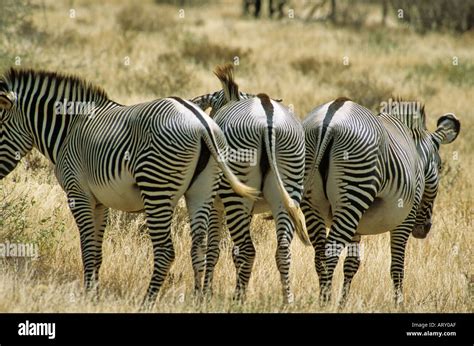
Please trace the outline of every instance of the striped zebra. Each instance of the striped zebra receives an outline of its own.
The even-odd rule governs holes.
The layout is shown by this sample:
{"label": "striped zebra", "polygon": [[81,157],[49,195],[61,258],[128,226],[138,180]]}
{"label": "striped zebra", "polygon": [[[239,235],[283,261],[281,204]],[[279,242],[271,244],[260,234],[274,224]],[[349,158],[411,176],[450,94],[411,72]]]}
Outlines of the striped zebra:
{"label": "striped zebra", "polygon": [[197,291],[201,290],[205,264],[206,239],[211,208],[222,173],[236,193],[252,200],[259,192],[239,182],[225,162],[226,140],[221,130],[211,118],[192,103],[176,97],[166,98],[127,107],[110,100],[104,90],[77,77],[44,71],[10,69],[0,80],[0,180],[13,170],[21,157],[35,147],[55,165],[55,174],[68,199],[70,208],[79,229],[86,291],[95,290],[102,259],[102,244],[109,208],[130,212],[145,212],[150,236],[153,244],[154,269],[144,302],[153,303],[175,257],[170,229],[174,209],[181,196],[185,197],[191,221],[192,245],[191,253]]}
{"label": "striped zebra", "polygon": [[[315,264],[320,283],[320,300],[323,305],[330,299],[332,276],[342,250],[348,245],[348,254],[344,263],[344,281],[340,304],[345,304],[351,282],[359,267],[360,261],[360,236],[391,232],[391,275],[395,291],[395,301],[399,304],[403,301],[402,286],[406,242],[411,233],[416,238],[425,238],[430,230],[433,205],[438,190],[441,161],[438,153],[440,144],[450,143],[456,138],[460,130],[460,121],[452,114],[446,114],[440,117],[435,131],[431,132],[426,129],[424,106],[412,111],[406,107],[404,112],[381,113],[377,117],[367,109],[345,98],[340,98],[313,109],[303,122],[306,144],[305,191],[302,206],[306,219],[309,235],[315,250]],[[326,236],[326,226],[331,228]]]}
{"label": "striped zebra", "polygon": [[304,133],[300,122],[291,114],[287,108],[263,94],[253,95],[238,92],[238,87],[233,78],[233,68],[231,64],[216,67],[215,75],[220,79],[223,87],[221,91],[198,97],[192,100],[204,110],[210,105],[215,121],[223,131],[230,149],[229,165],[240,179],[250,186],[263,191],[262,198],[258,202],[235,194],[224,177],[218,192],[218,201],[213,209],[209,237],[204,290],[211,294],[213,273],[219,255],[220,229],[225,208],[227,224],[234,244],[233,257],[237,275],[237,280],[234,300],[243,301],[255,258],[255,250],[250,233],[250,226],[252,215],[270,209],[276,222],[277,247],[276,262],[280,273],[284,300],[291,303],[292,297],[289,285],[290,245],[295,231],[305,244],[309,245],[303,214],[299,206],[302,196],[304,173]]}

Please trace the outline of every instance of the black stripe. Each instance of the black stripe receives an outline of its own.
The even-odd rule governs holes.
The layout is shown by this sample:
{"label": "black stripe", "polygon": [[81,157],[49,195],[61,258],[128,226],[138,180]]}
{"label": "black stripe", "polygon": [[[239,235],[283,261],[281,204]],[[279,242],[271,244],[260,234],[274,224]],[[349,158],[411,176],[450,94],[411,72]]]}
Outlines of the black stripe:
{"label": "black stripe", "polygon": [[194,107],[190,105],[182,99],[178,97],[172,96],[173,97],[168,97],[175,100],[183,105],[191,111],[199,120],[203,125],[205,128],[211,139],[213,138],[213,133],[208,124],[204,119],[204,118]]}
{"label": "black stripe", "polygon": [[329,106],[325,117],[323,121],[323,123],[321,135],[321,143],[323,142],[325,134],[327,130],[327,128],[337,110],[339,110],[343,105],[346,101],[350,101],[351,100],[345,97],[340,97],[333,101],[330,106]]}
{"label": "black stripe", "polygon": [[263,108],[267,117],[267,124],[269,140],[270,151],[272,154],[273,150],[272,146],[273,122],[273,117],[274,109],[270,99],[268,95],[260,93],[257,96],[260,100]]}

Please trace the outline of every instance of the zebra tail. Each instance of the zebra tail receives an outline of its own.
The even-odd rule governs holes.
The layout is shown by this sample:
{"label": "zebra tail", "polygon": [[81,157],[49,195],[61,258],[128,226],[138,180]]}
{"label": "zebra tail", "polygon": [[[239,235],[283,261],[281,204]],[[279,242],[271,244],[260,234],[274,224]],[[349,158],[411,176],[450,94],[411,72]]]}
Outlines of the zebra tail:
{"label": "zebra tail", "polygon": [[333,144],[334,140],[331,127],[327,127],[325,131],[321,140],[318,140],[319,145],[316,144],[315,152],[316,154],[309,170],[307,170],[306,176],[310,177],[308,181],[305,182],[304,187],[305,192],[309,190],[314,178],[315,174],[320,174],[323,184],[324,195],[327,200],[328,196],[327,197],[326,183],[328,178],[329,164],[329,158],[330,150]]}
{"label": "zebra tail", "polygon": [[181,104],[193,113],[201,123],[201,137],[204,141],[214,159],[216,160],[224,175],[228,180],[233,190],[241,196],[256,200],[260,193],[258,190],[248,186],[243,183],[235,176],[226,163],[226,159],[220,152],[216,139],[216,135],[222,138],[222,142],[225,143],[225,148],[227,148],[227,144],[224,135],[221,130],[215,122],[195,104],[189,101],[185,101],[177,97],[170,97]]}
{"label": "zebra tail", "polygon": [[220,81],[226,98],[226,103],[233,101],[237,101],[240,100],[239,90],[238,86],[234,80],[233,67],[232,63],[226,63],[228,64],[220,65],[216,66],[214,73]]}
{"label": "zebra tail", "polygon": [[[203,138],[210,152],[213,157],[217,162],[224,175],[227,179],[231,186],[234,191],[241,196],[254,200],[259,199],[260,191],[241,182],[237,177],[231,170],[227,164],[225,156],[223,156],[219,150],[218,146],[215,139],[215,132],[222,131],[218,128],[212,130],[211,134],[204,128],[202,132]],[[223,133],[221,133],[223,140],[225,141]]]}
{"label": "zebra tail", "polygon": [[275,175],[279,192],[286,210],[293,221],[295,226],[295,230],[297,235],[303,243],[303,244],[307,246],[311,245],[307,232],[304,214],[303,213],[300,207],[290,196],[284,187],[276,162],[275,152],[276,138],[273,127],[273,107],[268,96],[264,94],[256,95],[261,99],[262,105],[267,115],[267,125],[264,130],[265,132],[264,141],[270,168],[272,169]]}

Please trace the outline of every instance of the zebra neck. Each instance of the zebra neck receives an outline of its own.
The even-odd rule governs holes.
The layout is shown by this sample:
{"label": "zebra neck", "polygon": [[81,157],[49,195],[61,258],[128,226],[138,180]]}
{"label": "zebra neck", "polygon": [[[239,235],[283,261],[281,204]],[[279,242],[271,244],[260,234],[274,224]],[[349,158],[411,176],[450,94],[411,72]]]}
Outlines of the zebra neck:
{"label": "zebra neck", "polygon": [[[107,100],[100,100],[100,102],[88,101],[79,101],[63,99],[49,102],[30,111],[28,116],[33,139],[33,145],[55,165],[58,156],[68,135],[74,127],[79,126],[90,117],[94,116],[99,112],[116,105],[112,102]],[[39,111],[43,108],[43,112]]]}

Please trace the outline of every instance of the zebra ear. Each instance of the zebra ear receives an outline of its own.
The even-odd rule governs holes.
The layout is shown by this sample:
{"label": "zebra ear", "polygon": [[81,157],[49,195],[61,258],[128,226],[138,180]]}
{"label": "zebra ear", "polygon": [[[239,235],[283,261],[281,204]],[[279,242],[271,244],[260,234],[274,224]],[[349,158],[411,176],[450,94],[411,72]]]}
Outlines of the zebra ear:
{"label": "zebra ear", "polygon": [[9,110],[12,108],[16,98],[13,92],[0,92],[0,109],[3,110]]}
{"label": "zebra ear", "polygon": [[453,113],[449,113],[440,117],[437,122],[437,129],[434,133],[435,137],[439,139],[440,144],[447,144],[453,142],[457,137],[460,131],[460,122]]}

